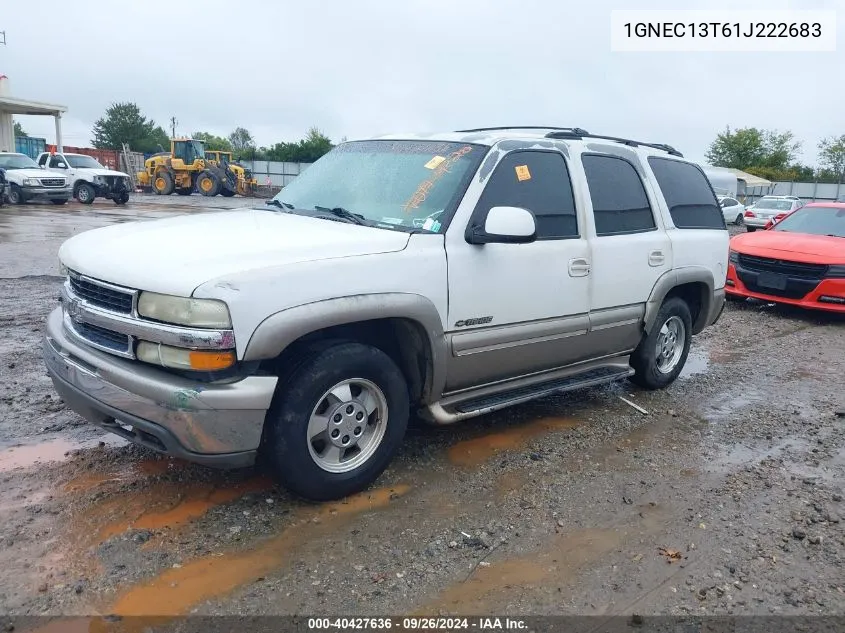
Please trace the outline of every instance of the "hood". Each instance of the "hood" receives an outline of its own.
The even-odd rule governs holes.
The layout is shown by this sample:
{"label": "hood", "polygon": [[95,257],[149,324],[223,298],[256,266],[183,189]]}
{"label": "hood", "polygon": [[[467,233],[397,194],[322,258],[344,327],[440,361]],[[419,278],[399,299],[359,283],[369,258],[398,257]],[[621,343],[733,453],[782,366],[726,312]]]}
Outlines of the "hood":
{"label": "hood", "polygon": [[122,172],[101,168],[74,168],[75,173],[78,175],[84,174],[94,176],[107,176],[128,177],[128,174]]}
{"label": "hood", "polygon": [[39,168],[26,168],[22,169],[6,170],[7,180],[11,177],[28,178],[53,178],[59,176],[65,177],[63,174]]}
{"label": "hood", "polygon": [[810,234],[782,231],[766,230],[741,234],[732,238],[730,244],[732,249],[740,253],[762,257],[767,257],[797,260],[807,263],[826,264],[845,264],[845,238],[822,236]]}
{"label": "hood", "polygon": [[196,287],[218,277],[254,269],[312,261],[399,251],[407,246],[411,234],[272,211],[244,209],[236,211],[186,215],[165,219],[131,222],[87,231],[71,238],[62,244],[58,254],[62,264],[85,275],[123,286],[189,297]]}

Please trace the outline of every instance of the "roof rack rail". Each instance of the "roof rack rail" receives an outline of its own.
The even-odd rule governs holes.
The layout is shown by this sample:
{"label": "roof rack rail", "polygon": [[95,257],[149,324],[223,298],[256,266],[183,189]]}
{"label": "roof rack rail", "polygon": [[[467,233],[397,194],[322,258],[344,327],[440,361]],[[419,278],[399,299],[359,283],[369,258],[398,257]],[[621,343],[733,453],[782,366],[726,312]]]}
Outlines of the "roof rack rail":
{"label": "roof rack rail", "polygon": [[607,140],[620,143],[634,147],[639,146],[649,147],[665,151],[671,155],[683,157],[683,154],[668,144],[650,143],[617,137],[592,134],[578,128],[550,132],[546,137],[551,138],[563,139],[568,138],[590,138]]}
{"label": "roof rack rail", "polygon": [[549,126],[500,126],[496,127],[484,127],[471,129],[455,130],[459,133],[469,133],[490,131],[517,130],[554,130],[560,132],[570,132],[581,135],[588,135],[589,133],[580,128]]}

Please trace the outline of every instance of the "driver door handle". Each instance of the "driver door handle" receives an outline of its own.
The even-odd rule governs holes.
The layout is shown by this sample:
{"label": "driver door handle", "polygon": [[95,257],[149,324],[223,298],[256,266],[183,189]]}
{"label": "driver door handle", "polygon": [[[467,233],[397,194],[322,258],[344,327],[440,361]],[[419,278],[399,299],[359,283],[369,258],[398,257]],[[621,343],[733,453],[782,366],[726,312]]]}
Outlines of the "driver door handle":
{"label": "driver door handle", "polygon": [[580,277],[587,276],[590,272],[591,267],[589,261],[585,258],[574,258],[569,260],[568,268],[569,276],[574,277]]}

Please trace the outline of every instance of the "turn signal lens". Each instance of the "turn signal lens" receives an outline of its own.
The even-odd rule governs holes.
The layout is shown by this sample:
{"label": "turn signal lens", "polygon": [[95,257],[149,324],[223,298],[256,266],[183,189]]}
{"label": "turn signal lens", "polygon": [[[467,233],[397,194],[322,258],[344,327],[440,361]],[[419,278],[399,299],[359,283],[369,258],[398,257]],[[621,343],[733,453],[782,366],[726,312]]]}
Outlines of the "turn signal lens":
{"label": "turn signal lens", "polygon": [[236,363],[235,351],[208,351],[191,350],[148,342],[140,341],[136,349],[136,355],[139,360],[169,368],[198,371],[217,371],[229,368]]}

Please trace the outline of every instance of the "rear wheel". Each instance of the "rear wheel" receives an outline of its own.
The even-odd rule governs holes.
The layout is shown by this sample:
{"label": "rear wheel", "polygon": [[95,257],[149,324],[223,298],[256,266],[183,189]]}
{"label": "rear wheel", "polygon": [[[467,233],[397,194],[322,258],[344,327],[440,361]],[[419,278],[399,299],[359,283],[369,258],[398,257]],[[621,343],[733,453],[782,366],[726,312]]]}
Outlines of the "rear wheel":
{"label": "rear wheel", "polygon": [[744,217],[742,213],[738,214],[735,220],[735,225],[740,226],[742,226],[744,222]]}
{"label": "rear wheel", "polygon": [[160,171],[155,177],[153,181],[153,189],[157,194],[164,195],[171,195],[175,188],[174,181],[171,175],[165,171]]}
{"label": "rear wheel", "polygon": [[87,204],[92,204],[96,198],[96,193],[92,185],[84,182],[77,186],[76,198],[80,203]]}
{"label": "rear wheel", "polygon": [[631,357],[631,366],[636,370],[630,381],[646,389],[658,389],[666,387],[675,380],[682,370],[687,358],[691,342],[692,327],[690,310],[686,302],[678,297],[670,297],[662,305],[657,315],[655,322],[648,335],[643,338]]}
{"label": "rear wheel", "polygon": [[221,191],[221,183],[217,175],[209,171],[204,171],[199,174],[196,183],[197,190],[203,195],[210,197],[216,196]]}
{"label": "rear wheel", "polygon": [[339,342],[310,352],[280,386],[267,417],[268,434],[262,450],[277,481],[296,494],[315,501],[337,499],[362,490],[375,480],[386,468],[403,440],[410,412],[408,389],[403,375],[392,359],[379,349],[364,344]]}

